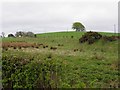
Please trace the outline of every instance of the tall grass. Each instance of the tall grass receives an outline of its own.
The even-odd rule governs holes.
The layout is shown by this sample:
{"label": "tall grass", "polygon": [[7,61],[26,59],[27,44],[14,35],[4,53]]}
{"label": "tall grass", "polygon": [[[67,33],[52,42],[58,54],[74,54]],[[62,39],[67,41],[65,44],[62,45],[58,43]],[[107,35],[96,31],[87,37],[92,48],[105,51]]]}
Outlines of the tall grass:
{"label": "tall grass", "polygon": [[[38,33],[37,38],[5,38],[4,37],[3,42],[24,42],[41,44],[48,45],[47,49],[42,47],[36,48],[31,48],[15,49],[9,48],[8,50],[3,52],[3,58],[2,58],[4,70],[3,68],[3,83],[4,87],[25,88],[40,88],[38,87],[47,88],[99,88],[117,88],[118,86],[118,78],[119,74],[118,69],[118,41],[108,42],[104,42],[106,41],[99,40],[93,44],[89,45],[86,43],[80,44],[79,42],[79,38],[85,33],[77,32],[59,32],[55,33],[51,33],[39,34]],[[107,35],[111,36],[114,34],[108,33],[100,33],[103,35]],[[55,50],[49,49],[52,47],[56,47],[57,49]],[[43,74],[44,72],[44,76],[43,78]],[[74,50],[77,49],[76,51]]]}

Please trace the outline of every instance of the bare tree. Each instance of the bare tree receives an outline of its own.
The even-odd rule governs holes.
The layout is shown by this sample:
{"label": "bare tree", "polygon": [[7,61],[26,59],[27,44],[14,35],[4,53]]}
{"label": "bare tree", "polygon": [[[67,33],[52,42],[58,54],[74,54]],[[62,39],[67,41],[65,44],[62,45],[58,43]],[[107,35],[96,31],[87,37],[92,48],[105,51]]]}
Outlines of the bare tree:
{"label": "bare tree", "polygon": [[5,33],[3,32],[1,33],[3,38],[5,37]]}

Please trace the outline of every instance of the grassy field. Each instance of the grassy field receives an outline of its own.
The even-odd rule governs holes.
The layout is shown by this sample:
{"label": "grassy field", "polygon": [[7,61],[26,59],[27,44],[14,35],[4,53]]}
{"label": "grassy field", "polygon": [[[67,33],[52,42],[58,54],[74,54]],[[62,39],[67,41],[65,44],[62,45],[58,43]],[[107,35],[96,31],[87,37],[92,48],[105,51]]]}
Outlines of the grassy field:
{"label": "grassy field", "polygon": [[[18,49],[19,48],[8,48],[8,50],[4,51],[3,52],[2,60],[3,70],[3,75],[2,73],[3,81],[3,86],[7,88],[13,88],[11,87],[18,88],[117,88],[118,86],[118,73],[119,75],[118,68],[118,40],[116,41],[110,42],[102,40],[99,40],[93,44],[89,45],[87,44],[89,43],[85,43],[79,44],[79,39],[83,34],[84,36],[84,32],[58,32],[56,33],[51,33],[39,34],[38,33],[37,38],[22,38],[24,37],[18,38],[5,38],[1,41],[4,43],[9,42],[23,42],[37,44],[42,44],[46,46],[48,47],[46,47],[40,46],[36,48],[31,47]],[[101,33],[99,34],[110,36],[115,35],[112,33]],[[57,49],[51,49],[51,47],[55,47]],[[119,34],[115,34],[116,36]]]}

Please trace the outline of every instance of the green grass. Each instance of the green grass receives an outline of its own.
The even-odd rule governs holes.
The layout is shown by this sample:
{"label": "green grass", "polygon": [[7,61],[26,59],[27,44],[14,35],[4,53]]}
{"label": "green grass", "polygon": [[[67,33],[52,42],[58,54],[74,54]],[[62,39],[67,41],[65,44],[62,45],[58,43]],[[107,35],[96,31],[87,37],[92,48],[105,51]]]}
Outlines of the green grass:
{"label": "green grass", "polygon": [[[51,87],[68,88],[110,88],[110,87],[114,88],[118,87],[118,41],[108,42],[107,42],[100,40],[95,43],[91,45],[89,45],[86,43],[81,44],[79,43],[79,39],[83,34],[84,36],[84,32],[59,32],[55,33],[51,33],[39,34],[38,33],[37,38],[5,38],[1,41],[5,42],[9,42],[14,41],[14,42],[18,41],[22,41],[32,43],[42,43],[49,46],[46,48],[39,47],[39,49],[31,48],[23,49],[19,50],[17,48],[16,50],[10,49],[8,51],[4,51],[3,54],[3,59],[1,59],[5,62],[5,66],[6,65],[10,64],[11,66],[9,70],[8,68],[9,71],[13,70],[12,66],[17,62],[19,63],[25,60],[28,62],[24,65],[20,66],[13,72],[11,74],[8,72],[9,76],[4,78],[4,86],[7,86],[8,81],[7,83],[8,78],[14,83],[13,87],[17,87],[18,88],[19,86],[24,88],[27,87],[38,87],[42,81],[43,82],[44,82],[44,86],[49,88],[47,80],[48,81],[50,81],[49,84]],[[43,68],[47,71],[45,75],[46,81],[45,81],[41,78],[42,73],[41,68]],[[55,73],[57,73],[57,77],[58,79],[55,78],[55,75],[53,75],[53,79],[51,81],[51,70]],[[111,33],[101,33],[102,35],[106,35],[111,36],[115,34]],[[50,49],[51,45],[57,47],[57,51],[56,49],[55,51]],[[26,80],[23,81],[28,83],[23,84],[23,82],[19,83],[17,81],[21,82],[19,81],[22,79]],[[74,49],[79,49],[79,51],[74,52]],[[34,70],[35,66],[37,66],[37,71]],[[63,44],[63,46],[58,46],[58,44]],[[37,77],[34,77],[35,73],[37,73]],[[22,71],[20,73],[19,71],[22,67]],[[5,70],[4,73],[8,73]],[[35,80],[31,80],[32,77]],[[25,74],[22,73],[28,72]],[[51,58],[47,57],[51,56]],[[40,63],[42,63],[41,65],[40,67]],[[30,79],[26,79],[24,78],[28,78]],[[70,37],[73,36],[73,38]],[[15,59],[16,61],[13,60]],[[32,73],[34,74],[29,74]],[[23,77],[22,74],[24,75]],[[56,84],[57,81],[57,86]]]}

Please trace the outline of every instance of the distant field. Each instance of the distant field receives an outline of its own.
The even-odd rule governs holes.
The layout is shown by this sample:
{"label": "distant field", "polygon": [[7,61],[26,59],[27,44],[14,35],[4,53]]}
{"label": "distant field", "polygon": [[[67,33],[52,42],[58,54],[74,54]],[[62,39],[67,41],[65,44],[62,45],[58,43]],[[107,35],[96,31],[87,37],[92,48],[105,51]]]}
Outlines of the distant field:
{"label": "distant field", "polygon": [[[37,34],[37,38],[5,38],[1,41],[4,43],[12,43],[16,42],[20,44],[24,42],[25,43],[31,44],[31,46],[23,48],[13,47],[8,48],[5,50],[3,50],[3,54],[2,59],[3,63],[3,85],[4,87],[25,88],[56,88],[117,88],[118,86],[118,74],[120,74],[118,71],[118,40],[116,41],[110,42],[106,42],[103,40],[99,40],[93,44],[89,45],[87,44],[89,43],[85,43],[79,44],[79,39],[83,34],[84,36],[84,32],[57,32],[55,33],[54,33]],[[108,33],[101,33],[99,34],[110,36],[114,35],[118,36],[118,34]],[[36,45],[39,44],[38,46],[33,46]]]}

